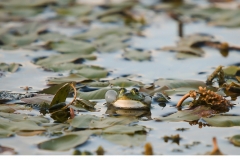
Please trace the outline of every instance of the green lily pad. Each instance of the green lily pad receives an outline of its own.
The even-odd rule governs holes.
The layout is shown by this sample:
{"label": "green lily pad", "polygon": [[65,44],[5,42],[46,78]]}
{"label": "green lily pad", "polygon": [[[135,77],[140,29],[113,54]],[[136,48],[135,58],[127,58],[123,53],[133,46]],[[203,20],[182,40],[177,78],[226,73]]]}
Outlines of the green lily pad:
{"label": "green lily pad", "polygon": [[51,102],[49,107],[51,107],[56,104],[63,102],[67,101],[66,100],[66,98],[67,98],[71,88],[70,83],[67,83],[61,87],[57,92],[53,98],[53,100]]}
{"label": "green lily pad", "polygon": [[26,120],[19,122],[3,119],[1,119],[0,125],[0,129],[5,130],[7,133],[7,130],[10,134],[10,132],[27,131],[42,130],[46,130],[45,128],[40,126],[35,122],[31,120]]}
{"label": "green lily pad", "polygon": [[0,112],[0,117],[2,117],[9,120],[17,122],[24,121],[29,121],[37,123],[48,123],[49,121],[48,119],[41,116],[30,116],[22,114],[18,114],[8,113]]}
{"label": "green lily pad", "polygon": [[68,129],[70,125],[68,124],[61,123],[59,124],[52,124],[52,126],[50,126],[46,127],[47,132],[52,135],[58,134],[56,135],[62,134],[64,129]]}
{"label": "green lily pad", "polygon": [[0,63],[0,71],[7,71],[13,73],[17,71],[21,65],[22,64],[13,63],[9,64],[5,63]]}
{"label": "green lily pad", "polygon": [[107,76],[108,72],[108,71],[101,67],[93,66],[89,66],[87,67],[87,66],[85,67],[77,70],[76,69],[74,73],[90,79],[94,79],[105,78]]}
{"label": "green lily pad", "polygon": [[165,47],[161,49],[167,51],[172,51],[186,53],[193,54],[197,56],[202,57],[204,55],[204,51],[202,49],[194,47],[184,46],[178,46],[174,47]]}
{"label": "green lily pad", "polygon": [[69,70],[80,69],[86,67],[87,65],[82,64],[68,63],[64,63],[58,64],[52,63],[54,64],[49,64],[44,66],[43,65],[44,69],[56,72]]}
{"label": "green lily pad", "polygon": [[49,150],[56,151],[65,151],[75,147],[84,143],[88,140],[89,136],[95,132],[97,131],[79,131],[81,132],[76,132],[62,136],[61,137],[52,139],[39,143],[38,146],[39,149]]}
{"label": "green lily pad", "polygon": [[31,33],[29,34],[18,36],[13,35],[9,34],[5,34],[0,36],[0,40],[4,45],[17,46],[23,46],[28,45],[35,41],[37,39],[37,35],[35,33]]}
{"label": "green lily pad", "polygon": [[143,126],[131,126],[119,125],[116,125],[109,127],[103,130],[103,133],[112,134],[134,134],[136,132],[141,131],[145,131]]}
{"label": "green lily pad", "polygon": [[240,135],[235,135],[231,137],[230,137],[229,141],[234,144],[234,145],[239,147],[240,145]]}
{"label": "green lily pad", "polygon": [[48,87],[49,88],[43,89],[44,90],[37,92],[43,94],[48,94],[55,95],[59,89],[65,85],[67,83],[66,82],[52,86]]}
{"label": "green lily pad", "polygon": [[96,105],[96,102],[92,102],[88,100],[82,99],[76,99],[73,105],[70,106],[70,107],[75,109],[78,110],[80,109],[81,110],[87,111],[85,110],[90,111],[95,111],[97,110],[93,107]]}
{"label": "green lily pad", "polygon": [[229,66],[225,68],[224,67],[223,71],[225,75],[230,76],[235,76],[236,74],[240,69],[240,67],[236,66]]}
{"label": "green lily pad", "polygon": [[56,84],[60,84],[68,82],[75,82],[77,83],[87,81],[91,81],[91,80],[87,78],[77,74],[69,74],[71,75],[65,77],[61,77],[55,78],[57,77],[49,78],[47,81],[47,82],[49,85]]}
{"label": "green lily pad", "polygon": [[169,89],[180,88],[187,88],[198,89],[199,86],[206,87],[206,85],[203,81],[193,80],[186,80],[170,79],[163,79],[161,78],[157,80],[154,83],[154,84],[162,87],[165,86]]}
{"label": "green lily pad", "polygon": [[120,134],[103,134],[102,137],[107,140],[113,143],[124,146],[128,147],[135,146],[139,146],[146,142],[146,135],[136,134],[132,135]]}
{"label": "green lily pad", "polygon": [[0,128],[0,138],[6,138],[10,137],[14,135],[14,132],[3,129]]}
{"label": "green lily pad", "polygon": [[129,51],[124,51],[126,52],[122,55],[125,59],[129,60],[140,61],[144,61],[148,60],[148,62],[151,58],[151,56],[150,52],[144,51],[131,50]]}
{"label": "green lily pad", "polygon": [[54,96],[54,95],[39,94],[36,95],[36,96],[28,98],[24,98],[20,100],[28,104],[41,104],[45,103],[50,104]]}
{"label": "green lily pad", "polygon": [[32,2],[31,0],[24,0],[20,1],[11,0],[7,1],[4,1],[0,2],[0,6],[11,7],[39,7],[44,6],[50,4],[52,4],[56,2],[55,0],[36,0]]}
{"label": "green lily pad", "polygon": [[93,55],[89,55],[73,54],[61,54],[59,55],[60,54],[56,55],[50,56],[44,59],[41,59],[36,62],[36,64],[41,66],[44,67],[46,66],[48,69],[48,67],[53,65],[54,64],[59,64],[63,63],[74,62],[76,61],[85,59],[90,60],[95,60],[96,58],[97,57]]}
{"label": "green lily pad", "polygon": [[72,6],[68,8],[56,8],[55,11],[60,15],[65,15],[63,16],[67,15],[78,16],[83,16],[90,13],[92,11],[93,7],[94,6],[86,5],[79,5],[75,6]]}
{"label": "green lily pad", "polygon": [[66,53],[72,53],[79,54],[83,55],[90,54],[94,51],[95,51],[95,46],[90,43],[85,42],[81,41],[69,40],[64,39],[66,40],[59,42],[49,42],[47,45],[47,47],[57,51],[59,52]]}
{"label": "green lily pad", "polygon": [[109,80],[109,83],[114,86],[125,87],[138,86],[142,86],[143,84],[142,82],[128,79],[128,78],[123,77],[119,77],[112,80]]}
{"label": "green lily pad", "polygon": [[76,128],[82,128],[84,129],[89,128],[89,125],[92,120],[96,120],[96,121],[100,120],[100,117],[99,117],[92,115],[79,115],[81,116],[77,116],[73,118],[70,122],[70,125]]}
{"label": "green lily pad", "polygon": [[48,32],[50,33],[40,34],[38,38],[43,41],[48,42],[57,42],[65,40],[70,40],[70,38],[69,38],[65,35],[61,34],[57,32]]}
{"label": "green lily pad", "polygon": [[208,118],[203,118],[203,120],[207,122],[209,125],[219,127],[225,127],[240,126],[240,116],[231,116],[215,115],[215,116]]}
{"label": "green lily pad", "polygon": [[93,129],[100,128],[98,129],[102,128],[106,128],[114,125],[125,125],[133,122],[137,122],[138,120],[134,117],[122,117],[116,118],[110,117],[106,117],[106,118],[98,120],[92,120],[89,125],[90,128]]}
{"label": "green lily pad", "polygon": [[109,88],[105,87],[107,88],[102,88],[98,90],[87,92],[82,92],[78,91],[77,93],[77,97],[83,99],[87,100],[100,99],[104,99],[105,97],[105,93],[109,90],[113,90],[117,91],[120,89],[113,88]]}
{"label": "green lily pad", "polygon": [[15,112],[17,110],[29,110],[32,108],[21,105],[17,104],[0,104],[0,112],[11,113]]}

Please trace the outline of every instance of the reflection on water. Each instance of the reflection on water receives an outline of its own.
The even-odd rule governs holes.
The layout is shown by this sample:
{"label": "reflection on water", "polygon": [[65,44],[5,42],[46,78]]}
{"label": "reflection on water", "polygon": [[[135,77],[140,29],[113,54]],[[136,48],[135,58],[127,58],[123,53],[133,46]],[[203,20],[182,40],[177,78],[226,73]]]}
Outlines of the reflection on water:
{"label": "reflection on water", "polygon": [[141,120],[152,120],[151,115],[150,107],[149,109],[121,109],[117,108],[112,105],[109,105],[105,113],[111,116],[128,116],[132,117],[133,116]]}

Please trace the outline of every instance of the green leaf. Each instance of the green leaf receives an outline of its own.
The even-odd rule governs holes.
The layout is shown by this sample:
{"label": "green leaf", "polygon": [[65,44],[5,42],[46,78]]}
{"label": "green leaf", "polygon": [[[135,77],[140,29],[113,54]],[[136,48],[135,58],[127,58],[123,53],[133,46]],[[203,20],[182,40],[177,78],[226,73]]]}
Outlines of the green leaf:
{"label": "green leaf", "polygon": [[95,111],[97,110],[93,107],[96,105],[96,102],[92,102],[88,100],[82,99],[76,99],[73,105],[69,106],[72,108],[77,109],[77,110],[82,109],[90,111]]}
{"label": "green leaf", "polygon": [[86,5],[76,5],[78,6],[73,6],[66,8],[59,8],[59,7],[54,10],[60,15],[64,15],[69,16],[67,15],[78,16],[83,16],[90,13],[92,11],[93,7],[94,6]]}
{"label": "green leaf", "polygon": [[7,138],[12,136],[13,134],[14,136],[14,132],[7,130],[1,128],[1,123],[0,125],[0,138]]}
{"label": "green leaf", "polygon": [[103,130],[103,133],[114,134],[134,134],[136,132],[141,131],[145,131],[143,126],[131,126],[119,125],[116,125],[109,127]]}
{"label": "green leaf", "polygon": [[72,53],[83,55],[91,54],[91,53],[96,50],[95,49],[94,45],[93,45],[90,43],[84,42],[82,41],[68,40],[65,39],[64,41],[60,42],[51,42],[47,44],[47,47],[51,47],[50,48],[59,52],[66,53]]}
{"label": "green leaf", "polygon": [[165,86],[170,89],[183,88],[187,88],[198,89],[199,86],[206,87],[206,85],[203,81],[193,80],[186,80],[170,79],[163,79],[161,78],[157,80],[153,83],[156,85],[158,85],[162,87]]}
{"label": "green leaf", "polygon": [[125,51],[122,56],[126,59],[129,60],[139,61],[143,61],[148,60],[148,62],[151,58],[151,56],[150,52],[133,50],[129,50],[131,51]]}
{"label": "green leaf", "polygon": [[91,60],[95,60],[96,58],[96,56],[92,55],[85,55],[77,54],[71,53],[73,54],[63,54],[53,55],[48,57],[44,59],[41,59],[36,62],[36,65],[40,65],[40,66],[48,68],[52,66],[54,63],[55,65],[58,64],[72,62],[73,62],[84,59]]}
{"label": "green leaf", "polygon": [[17,71],[21,65],[16,63],[6,64],[8,63],[0,63],[0,71],[7,71],[13,73]]}
{"label": "green leaf", "polygon": [[30,107],[22,106],[24,105],[14,104],[0,104],[0,112],[11,113],[15,112],[17,110],[30,110]]}
{"label": "green leaf", "polygon": [[51,102],[49,107],[51,107],[56,104],[63,102],[67,101],[66,100],[66,98],[67,98],[71,88],[70,83],[67,83],[61,87],[57,92],[53,98],[53,100]]}
{"label": "green leaf", "polygon": [[63,83],[52,86],[48,87],[49,88],[43,89],[43,90],[38,92],[38,93],[47,94],[55,95],[59,89],[65,85],[67,83],[65,82]]}
{"label": "green leaf", "polygon": [[49,121],[48,119],[41,116],[30,116],[22,114],[18,114],[8,113],[0,112],[0,117],[2,117],[9,120],[17,122],[24,121],[29,121],[37,123],[48,123]]}
{"label": "green leaf", "polygon": [[77,116],[72,119],[72,121],[70,121],[70,125],[76,128],[80,128],[84,129],[89,128],[89,125],[92,120],[96,120],[96,121],[100,120],[100,117],[99,117],[92,115],[79,115],[81,116]]}
{"label": "green leaf", "polygon": [[77,74],[70,74],[69,76],[63,77],[53,78],[49,78],[47,81],[48,85],[56,84],[60,84],[68,82],[75,82],[77,83],[87,81],[92,81],[90,80],[89,79]]}
{"label": "green leaf", "polygon": [[229,66],[225,68],[224,67],[223,71],[225,75],[230,76],[235,76],[236,74],[240,69],[240,67],[236,66]]}
{"label": "green leaf", "polygon": [[134,122],[135,122],[138,120],[134,117],[120,117],[116,118],[110,117],[106,117],[106,118],[99,120],[92,120],[90,124],[89,125],[90,128],[92,129],[101,128],[105,128],[115,125],[124,125]]}
{"label": "green leaf", "polygon": [[105,93],[109,90],[113,90],[117,91],[120,90],[115,88],[111,88],[105,87],[107,88],[102,88],[98,90],[87,92],[82,92],[78,91],[77,93],[77,97],[83,99],[87,100],[100,99],[104,99],[105,97]]}
{"label": "green leaf", "polygon": [[235,135],[231,137],[230,137],[229,141],[234,144],[234,145],[239,147],[240,145],[240,135]]}
{"label": "green leaf", "polygon": [[225,127],[240,126],[240,116],[229,116],[225,115],[227,116],[221,115],[215,115],[215,116],[208,118],[203,118],[203,120],[207,122],[209,125],[217,127]]}
{"label": "green leaf", "polygon": [[195,55],[201,57],[204,55],[204,51],[201,49],[196,47],[182,46],[178,46],[174,47],[165,47],[161,49],[167,51],[172,51],[184,53],[194,54]]}
{"label": "green leaf", "polygon": [[146,135],[134,134],[134,135],[118,134],[103,134],[102,137],[107,140],[116,144],[128,147],[135,146],[139,146],[143,144],[144,142],[145,144],[146,139]]}
{"label": "green leaf", "polygon": [[4,45],[18,46],[21,47],[19,46],[24,46],[30,44],[37,39],[37,35],[34,33],[30,33],[32,34],[28,34],[20,36],[16,36],[9,34],[7,34],[0,36],[0,41],[4,43]]}
{"label": "green leaf", "polygon": [[88,140],[89,136],[95,132],[93,131],[79,131],[81,132],[76,132],[62,136],[61,137],[52,139],[39,143],[38,146],[39,149],[49,150],[56,151],[65,151],[75,147],[84,143]]}
{"label": "green leaf", "polygon": [[45,103],[50,104],[54,96],[54,95],[39,94],[36,95],[36,96],[28,98],[24,98],[20,100],[28,104],[41,104]]}
{"label": "green leaf", "polygon": [[90,79],[94,79],[105,78],[107,76],[108,72],[108,71],[103,68],[95,66],[89,66],[87,67],[86,67],[79,69],[74,72],[76,74],[78,74],[82,76]]}

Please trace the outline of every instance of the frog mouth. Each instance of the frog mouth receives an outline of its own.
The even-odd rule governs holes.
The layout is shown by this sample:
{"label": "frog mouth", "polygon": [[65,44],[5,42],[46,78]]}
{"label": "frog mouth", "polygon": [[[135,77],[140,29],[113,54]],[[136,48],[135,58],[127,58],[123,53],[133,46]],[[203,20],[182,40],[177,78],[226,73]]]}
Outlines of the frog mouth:
{"label": "frog mouth", "polygon": [[118,108],[124,108],[128,109],[141,108],[147,107],[148,106],[139,101],[131,100],[118,100],[114,102],[113,105]]}

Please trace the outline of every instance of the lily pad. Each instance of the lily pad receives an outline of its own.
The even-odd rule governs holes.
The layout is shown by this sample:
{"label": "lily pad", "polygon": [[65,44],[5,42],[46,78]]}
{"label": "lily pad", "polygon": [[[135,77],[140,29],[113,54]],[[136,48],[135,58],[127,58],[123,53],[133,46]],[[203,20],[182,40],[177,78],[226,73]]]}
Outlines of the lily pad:
{"label": "lily pad", "polygon": [[129,60],[140,61],[144,61],[148,60],[148,62],[151,58],[151,56],[150,52],[142,51],[132,50],[128,51],[128,50],[122,55],[125,59]]}
{"label": "lily pad", "polygon": [[16,104],[0,104],[0,112],[11,113],[12,113],[18,110],[30,110],[30,108],[22,105]]}
{"label": "lily pad", "polygon": [[110,117],[106,117],[106,118],[98,120],[92,120],[90,124],[89,125],[90,128],[92,129],[101,128],[105,128],[115,125],[125,125],[133,122],[137,122],[138,120],[134,117],[122,117],[116,118]]}
{"label": "lily pad", "polygon": [[[6,138],[10,137],[14,135],[14,132],[8,130],[2,129],[1,124],[0,125],[0,138]],[[1,150],[1,149],[0,148],[0,150]]]}
{"label": "lily pad", "polygon": [[28,104],[41,104],[45,103],[50,104],[54,96],[54,95],[39,94],[36,95],[36,96],[28,98],[24,98],[20,100]]}
{"label": "lily pad", "polygon": [[99,99],[103,99],[105,98],[105,94],[107,91],[112,89],[113,90],[117,91],[120,90],[115,88],[111,88],[105,87],[107,88],[102,88],[98,90],[87,92],[82,92],[78,91],[77,93],[77,97],[81,98],[82,99],[88,100]]}
{"label": "lily pad", "polygon": [[223,71],[226,76],[235,76],[238,71],[240,71],[240,67],[236,66],[229,66],[225,68],[224,67]]}
{"label": "lily pad", "polygon": [[6,64],[8,63],[0,63],[0,71],[5,71],[13,73],[17,71],[21,65],[16,63]]}
{"label": "lily pad", "polygon": [[79,115],[81,116],[77,116],[73,118],[70,122],[70,125],[76,128],[82,128],[84,129],[89,128],[90,123],[92,120],[96,120],[96,121],[100,120],[100,117],[99,117],[92,115]]}
{"label": "lily pad", "polygon": [[207,119],[206,117],[202,119],[207,122],[209,125],[219,127],[225,127],[240,126],[240,116],[231,116],[215,115],[215,116],[208,118]]}
{"label": "lily pad", "polygon": [[116,125],[109,127],[103,130],[103,133],[114,134],[134,134],[136,132],[141,131],[145,131],[143,126],[131,126],[119,125]]}
{"label": "lily pad", "polygon": [[129,147],[134,146],[139,146],[143,144],[144,142],[145,144],[146,139],[146,135],[136,134],[132,135],[120,134],[103,134],[102,137],[107,140],[116,144]]}
{"label": "lily pad", "polygon": [[41,66],[44,67],[48,68],[48,67],[53,65],[51,64],[59,64],[64,63],[73,62],[86,59],[89,60],[95,60],[96,58],[97,57],[93,55],[89,55],[73,54],[62,54],[58,55],[53,55],[48,57],[44,59],[41,59],[36,62],[36,64]]}
{"label": "lily pad", "polygon": [[83,55],[91,54],[91,53],[96,50],[95,49],[94,45],[93,45],[90,43],[85,42],[81,41],[67,40],[59,42],[49,42],[47,45],[47,47],[57,51],[59,52],[66,53],[73,53]]}
{"label": "lily pad", "polygon": [[105,78],[107,76],[108,72],[108,71],[101,67],[93,66],[86,66],[86,67],[79,69],[74,72],[76,74],[78,74],[82,76],[90,79],[94,79]]}
{"label": "lily pad", "polygon": [[229,140],[230,142],[234,144],[234,145],[239,147],[240,145],[240,135],[236,135],[232,136]]}
{"label": "lily pad", "polygon": [[58,138],[51,139],[40,143],[38,144],[38,148],[40,149],[56,151],[65,151],[75,147],[84,143],[88,140],[89,136],[94,133],[98,132],[100,131],[78,131],[80,132],[76,132],[65,135]]}
{"label": "lily pad", "polygon": [[8,113],[0,112],[0,117],[2,117],[9,120],[17,122],[24,121],[28,121],[38,123],[48,123],[49,121],[48,119],[41,116],[30,116],[22,114],[18,114]]}
{"label": "lily pad", "polygon": [[78,83],[86,81],[91,81],[91,80],[87,78],[77,74],[70,74],[70,75],[65,77],[49,78],[47,81],[47,82],[49,85],[56,84],[60,84],[68,82],[74,82]]}

